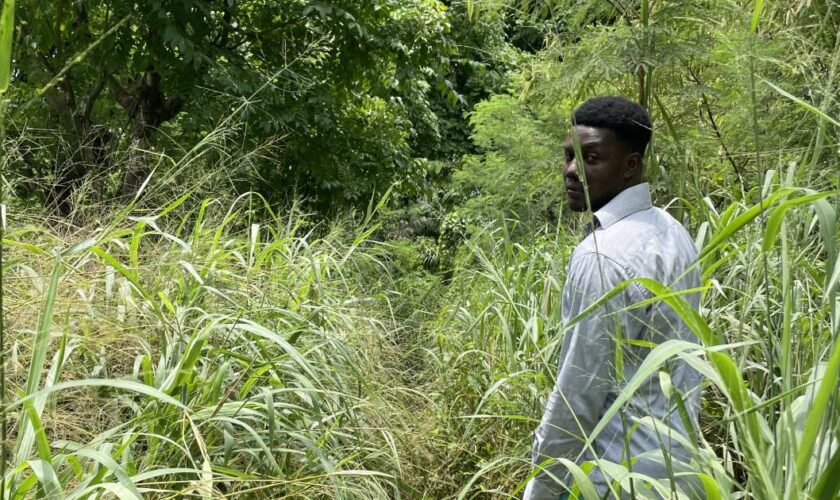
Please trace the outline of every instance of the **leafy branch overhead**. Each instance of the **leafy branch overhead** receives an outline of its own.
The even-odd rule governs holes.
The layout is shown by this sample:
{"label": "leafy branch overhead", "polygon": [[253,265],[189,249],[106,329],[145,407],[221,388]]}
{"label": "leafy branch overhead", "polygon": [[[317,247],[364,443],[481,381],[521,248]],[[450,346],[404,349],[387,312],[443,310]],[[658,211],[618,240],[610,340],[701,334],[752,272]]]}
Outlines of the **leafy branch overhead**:
{"label": "leafy branch overhead", "polygon": [[[188,0],[113,2],[59,0],[48,3],[31,0],[22,4],[18,33],[15,93],[24,101],[58,76],[57,84],[15,121],[23,126],[46,127],[58,124],[70,133],[71,152],[57,160],[65,166],[56,170],[52,203],[66,212],[71,194],[88,174],[117,167],[113,159],[101,153],[125,138],[144,151],[161,146],[158,131],[176,126],[186,137],[198,137],[246,99],[244,139],[257,142],[283,137],[283,147],[270,164],[262,165],[257,173],[271,186],[289,186],[314,196],[337,196],[353,203],[401,178],[409,178],[418,167],[414,150],[425,149],[431,154],[440,138],[438,121],[431,103],[446,101],[455,89],[437,90],[455,47],[449,39],[445,7],[434,2],[347,1],[327,2],[255,0],[225,1]],[[30,154],[27,167],[46,175],[55,167]],[[126,181],[129,192],[148,172],[148,164]]]}

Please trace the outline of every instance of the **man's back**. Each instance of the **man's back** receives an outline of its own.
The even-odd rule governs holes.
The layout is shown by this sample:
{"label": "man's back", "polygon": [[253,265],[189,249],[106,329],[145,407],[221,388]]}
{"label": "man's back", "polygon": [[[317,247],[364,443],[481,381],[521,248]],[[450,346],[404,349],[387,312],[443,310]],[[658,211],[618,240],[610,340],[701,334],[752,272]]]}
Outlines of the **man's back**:
{"label": "man's back", "polygon": [[[633,283],[598,309],[581,318],[567,332],[562,346],[556,386],[550,397],[535,443],[534,460],[539,464],[545,459],[562,457],[582,463],[595,457],[614,463],[627,462],[627,451],[634,460],[632,471],[663,479],[668,476],[663,460],[649,459],[642,454],[664,449],[674,460],[686,460],[686,452],[675,440],[633,420],[650,416],[662,421],[687,437],[684,418],[696,429],[700,375],[681,361],[672,360],[667,367],[673,387],[684,399],[687,416],[681,417],[672,393],[670,400],[663,394],[658,375],[648,378],[594,440],[591,450],[582,450],[583,443],[653,347],[671,339],[697,342],[696,337],[672,309],[663,302],[655,302],[643,307],[626,309],[652,296],[644,286]],[[639,184],[623,191],[595,213],[596,227],[576,248],[571,258],[563,298],[563,323],[567,325],[617,284],[628,279],[651,278],[674,290],[683,290],[699,286],[699,271],[691,267],[697,256],[697,250],[687,231],[666,212],[651,205],[648,184]],[[538,485],[529,485],[530,498],[547,498],[561,491],[549,485],[554,481],[544,475],[538,478],[547,487],[546,494],[538,494]],[[591,477],[602,492],[607,488],[603,478],[596,470]],[[696,309],[699,305],[699,295],[695,293],[683,297]]]}
{"label": "man's back", "polygon": [[[682,225],[662,209],[650,206],[613,222],[614,217],[624,214],[614,206],[645,191],[649,205],[649,195],[644,184],[627,190],[596,214],[602,228],[593,231],[576,249],[572,258],[595,263],[601,260],[610,260],[625,271],[627,278],[651,278],[675,290],[695,288],[700,285],[698,269],[690,269],[697,257],[696,246]],[[696,337],[674,311],[663,302],[656,302],[649,307],[631,311],[624,317],[622,337],[631,343],[624,351],[624,380],[629,381],[650,349],[645,343],[658,345],[672,339],[696,342]],[[663,420],[683,434],[688,435],[674,400],[667,401],[661,390],[659,378],[655,376],[648,379],[633,395],[624,414],[626,418],[651,416]],[[696,427],[700,375],[683,363],[674,362],[669,373],[673,385],[684,397],[692,425]],[[621,416],[616,415],[596,440],[594,446],[602,459],[620,463],[624,450]],[[676,447],[676,442],[659,443],[660,438],[650,427],[641,426],[630,436],[629,450],[633,458],[644,452],[664,447],[681,458],[685,451]],[[633,466],[634,471],[663,478],[664,465],[640,461]],[[626,300],[625,307],[652,296],[646,289],[634,284],[627,296],[637,300]],[[621,388],[619,381],[607,397],[601,415],[611,405]],[[566,316],[573,312],[580,313],[576,304],[564,305],[564,324],[573,318]],[[684,297],[694,309],[699,309],[699,294],[695,293]],[[600,271],[596,269],[584,270],[596,279],[600,279]],[[604,294],[616,284],[605,283]],[[575,294],[569,290],[567,297],[574,301]],[[575,287],[570,279],[566,286]]]}

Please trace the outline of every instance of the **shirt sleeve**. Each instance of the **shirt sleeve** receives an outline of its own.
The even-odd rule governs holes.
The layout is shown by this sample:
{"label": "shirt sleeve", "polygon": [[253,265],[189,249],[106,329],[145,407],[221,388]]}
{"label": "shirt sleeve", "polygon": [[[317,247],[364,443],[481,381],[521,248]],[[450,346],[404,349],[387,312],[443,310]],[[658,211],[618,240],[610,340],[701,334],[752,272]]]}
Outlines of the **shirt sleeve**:
{"label": "shirt sleeve", "polygon": [[[575,462],[583,451],[586,438],[600,420],[606,398],[616,387],[616,375],[615,342],[619,335],[625,338],[637,335],[628,313],[615,313],[625,307],[644,298],[636,283],[631,285],[581,319],[567,330],[563,341],[555,384],[549,397],[543,417],[536,431],[533,449],[533,463],[537,467],[548,459],[565,458]],[[563,299],[563,318],[565,324],[572,321],[617,284],[630,278],[618,263],[602,255],[591,253],[573,258],[569,268]],[[569,485],[566,468],[553,459],[527,485],[524,496],[526,500],[556,499],[564,490],[556,481],[562,481]]]}

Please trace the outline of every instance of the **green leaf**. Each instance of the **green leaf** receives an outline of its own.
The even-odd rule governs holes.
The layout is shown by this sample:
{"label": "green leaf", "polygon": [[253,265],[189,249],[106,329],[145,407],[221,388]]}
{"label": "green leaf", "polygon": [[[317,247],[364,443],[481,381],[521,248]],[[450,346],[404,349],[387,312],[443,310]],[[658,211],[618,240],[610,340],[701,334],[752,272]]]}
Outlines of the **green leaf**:
{"label": "green leaf", "polygon": [[[25,394],[27,399],[35,399],[41,384],[41,377],[49,348],[49,340],[52,327],[56,296],[62,264],[60,258],[56,257],[49,286],[41,309],[33,346]],[[30,412],[22,412],[19,421],[19,431],[15,454],[15,465],[22,465],[29,457],[33,442],[37,441],[37,422],[29,422]],[[35,401],[35,416],[44,408],[45,400]],[[46,386],[49,386],[58,374],[51,369]],[[62,362],[58,361],[52,366],[56,371]],[[18,475],[14,474],[11,481],[13,483]]]}
{"label": "green leaf", "polygon": [[769,86],[785,97],[791,100],[803,108],[816,115],[820,118],[828,121],[836,126],[840,126],[840,121],[833,118],[814,106],[795,96],[769,81],[762,78],[763,81]]}
{"label": "green leaf", "polygon": [[43,498],[52,499],[62,498],[63,489],[54,469],[49,461],[36,459],[28,462],[30,468],[40,484],[43,491]]}
{"label": "green leaf", "polygon": [[840,336],[838,336],[832,347],[832,352],[826,367],[823,377],[810,408],[806,421],[796,457],[796,471],[801,481],[807,477],[808,470],[813,454],[813,448],[819,436],[820,428],[828,410],[834,406],[831,401],[840,379]]}
{"label": "green leaf", "polygon": [[[701,250],[698,261],[702,261],[715,251],[718,247],[732,236],[736,232],[757,217],[780,198],[797,191],[795,188],[782,188],[769,195],[763,202],[755,205],[731,221],[727,221],[723,227],[714,235],[709,243]],[[734,209],[737,205],[733,204],[727,210],[726,214],[731,214],[730,209]],[[720,220],[723,224],[723,215]]]}
{"label": "green leaf", "polygon": [[600,433],[607,425],[610,420],[619,410],[635,393],[647,379],[656,373],[667,361],[680,353],[696,351],[703,348],[695,343],[675,340],[668,340],[649,353],[638,369],[636,373],[617,396],[613,403],[603,414],[601,419],[587,437],[587,441],[582,449],[588,449]]}
{"label": "green leaf", "polygon": [[720,487],[716,480],[707,474],[701,473],[697,475],[704,487],[706,494],[706,498],[709,500],[720,500],[723,498]]}
{"label": "green leaf", "polygon": [[108,472],[116,477],[119,483],[119,487],[114,487],[113,483],[95,483],[82,492],[81,496],[85,498],[87,497],[86,493],[98,488],[104,488],[111,491],[118,492],[118,498],[130,498],[143,499],[142,495],[137,489],[123,468],[109,455],[101,451],[87,448],[82,448],[74,453],[79,456],[91,459],[101,464]]}
{"label": "green leaf", "polygon": [[820,476],[812,493],[811,497],[817,500],[836,500],[838,491],[840,493],[840,449],[835,451],[833,456]]}
{"label": "green leaf", "polygon": [[773,246],[776,240],[785,216],[788,210],[794,207],[822,199],[837,194],[836,192],[823,192],[808,195],[785,201],[775,208],[767,220],[764,235],[763,248],[765,252],[769,251]]}
{"label": "green leaf", "polygon": [[104,260],[128,280],[143,297],[148,301],[153,302],[152,298],[142,286],[139,281],[136,273],[131,271],[114,257],[99,246],[94,246],[90,250]]}
{"label": "green leaf", "polygon": [[33,346],[33,351],[26,388],[26,394],[29,395],[36,391],[40,384],[42,371],[46,358],[49,342],[49,338],[53,323],[54,312],[57,290],[61,271],[62,263],[60,259],[56,258],[52,271],[49,286],[43,304],[39,319]]}
{"label": "green leaf", "polygon": [[57,384],[43,389],[30,394],[9,404],[7,408],[13,408],[22,405],[26,402],[42,396],[68,389],[87,387],[106,387],[134,392],[145,395],[177,407],[183,410],[188,410],[185,406],[178,401],[155,388],[132,380],[106,379],[81,379],[83,380],[70,381]]}
{"label": "green leaf", "polygon": [[4,0],[0,14],[0,94],[6,93],[10,84],[11,77],[12,43],[14,31],[14,20],[15,0]]}
{"label": "green leaf", "polygon": [[33,401],[29,400],[24,403],[25,410],[29,419],[30,424],[33,429],[38,452],[40,459],[50,463],[52,462],[52,455],[50,446],[47,440],[43,424],[40,418],[39,413],[35,408]]}
{"label": "green leaf", "polygon": [[755,33],[757,28],[764,2],[764,0],[756,0],[755,6],[754,8],[750,25],[750,33]]}

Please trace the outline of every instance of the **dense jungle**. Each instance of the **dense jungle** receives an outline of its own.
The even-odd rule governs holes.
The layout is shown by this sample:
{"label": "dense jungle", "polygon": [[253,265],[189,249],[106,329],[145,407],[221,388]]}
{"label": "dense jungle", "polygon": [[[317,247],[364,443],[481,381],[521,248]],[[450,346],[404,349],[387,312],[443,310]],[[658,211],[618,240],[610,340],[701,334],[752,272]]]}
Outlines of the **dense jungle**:
{"label": "dense jungle", "polygon": [[[563,201],[564,144],[573,110],[590,96],[623,95],[647,108],[655,125],[644,163],[655,203],[685,225],[700,250],[701,308],[695,312],[664,286],[651,291],[677,311],[702,342],[695,347],[654,345],[636,378],[659,377],[664,392],[672,390],[664,364],[671,358],[687,359],[704,377],[700,425],[692,431],[691,464],[709,499],[837,499],[840,495],[840,276],[837,210],[840,206],[840,2],[832,0],[225,0],[3,0],[0,18],[0,139],[2,143],[0,327],[3,498],[519,498],[532,473],[531,444],[554,379],[566,325],[561,321],[562,293],[569,256],[583,236],[588,216],[569,212]],[[630,463],[610,467],[614,497],[638,498]],[[570,486],[573,498],[598,499],[584,467]],[[652,482],[658,498],[689,498],[667,481]]]}

